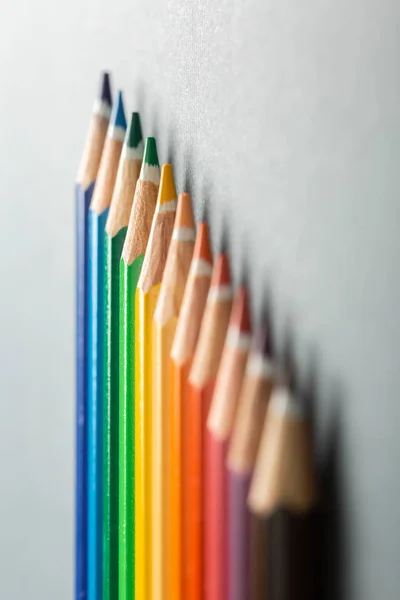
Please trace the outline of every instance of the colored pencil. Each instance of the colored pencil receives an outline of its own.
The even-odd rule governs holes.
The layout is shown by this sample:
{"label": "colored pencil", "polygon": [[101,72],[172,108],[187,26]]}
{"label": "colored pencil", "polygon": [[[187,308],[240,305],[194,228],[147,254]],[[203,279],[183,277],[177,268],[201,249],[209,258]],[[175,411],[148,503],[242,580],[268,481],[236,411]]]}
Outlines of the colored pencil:
{"label": "colored pencil", "polygon": [[247,504],[247,498],[251,479],[273,381],[273,369],[270,350],[270,335],[266,327],[261,327],[254,337],[253,346],[248,359],[229,445],[227,462],[228,474],[228,600],[248,600],[250,596],[250,548],[252,542],[250,536],[250,516]]}
{"label": "colored pencil", "polygon": [[191,503],[189,509],[188,519],[192,537],[193,548],[190,554],[198,583],[198,592],[197,598],[203,598],[207,589],[207,575],[204,571],[204,545],[203,540],[204,514],[204,504],[206,493],[204,488],[205,470],[205,458],[204,454],[206,427],[206,421],[210,405],[227,330],[232,303],[232,290],[228,260],[226,254],[220,254],[217,258],[213,271],[211,282],[198,341],[189,377],[189,404],[188,411],[190,415],[190,445],[187,449],[188,463],[192,468],[190,475]]}
{"label": "colored pencil", "polygon": [[262,544],[258,544],[257,551],[263,550],[263,554],[252,557],[255,569],[251,598],[274,600],[315,600],[315,584],[316,570],[314,540],[314,532],[317,501],[317,487],[309,427],[305,413],[299,402],[295,400],[286,386],[278,385],[272,392],[263,430],[248,499],[250,509],[254,515],[254,527],[258,529]]}
{"label": "colored pencil", "polygon": [[142,132],[138,113],[132,113],[130,125],[126,133],[113,194],[105,229],[105,269],[104,292],[105,303],[104,338],[104,371],[105,375],[103,437],[103,600],[109,600],[118,597],[118,570],[119,566],[118,547],[118,471],[119,467],[118,456],[118,440],[119,418],[118,404],[119,396],[119,289],[120,261],[135,190],[141,167],[143,152]]}
{"label": "colored pencil", "polygon": [[149,137],[146,142],[141,172],[137,183],[127,232],[120,265],[120,378],[119,401],[119,600],[130,600],[134,599],[135,565],[134,542],[134,489],[135,473],[134,469],[135,437],[135,335],[136,328],[135,313],[135,299],[137,286],[143,262],[157,200],[160,177],[160,172],[155,138]]}
{"label": "colored pencil", "polygon": [[94,105],[89,129],[76,181],[76,404],[76,505],[75,574],[75,598],[82,600],[87,597],[87,390],[88,310],[88,212],[102,153],[111,111],[112,99],[108,72],[102,75],[99,96]]}
{"label": "colored pencil", "polygon": [[104,276],[105,268],[104,261],[105,225],[112,196],[126,128],[126,124],[121,91],[116,101],[108,130],[98,174],[98,178],[90,206],[89,215],[89,342],[88,369],[88,596],[89,600],[101,600],[102,596],[103,553],[102,549],[103,537],[103,497],[103,445],[102,440],[103,428],[104,366]]}
{"label": "colored pencil", "polygon": [[[200,587],[200,573],[196,567],[198,563],[199,546],[196,542],[196,528],[192,529],[189,517],[192,501],[192,477],[196,472],[196,462],[193,466],[188,459],[188,450],[192,444],[190,407],[189,403],[188,378],[198,338],[212,273],[212,258],[207,225],[204,221],[199,225],[191,264],[171,352],[172,374],[172,389],[171,393],[174,424],[171,440],[171,456],[180,457],[180,461],[170,462],[174,472],[170,480],[177,483],[171,489],[174,494],[171,504],[174,508],[171,520],[176,542],[176,561],[180,555],[180,589],[175,590],[177,599],[193,600],[199,598],[198,591]],[[179,486],[182,491],[179,496]],[[196,413],[194,419],[196,423]]]}
{"label": "colored pencil", "polygon": [[205,547],[205,565],[206,597],[211,600],[225,600],[228,595],[227,557],[228,551],[228,538],[227,476],[226,463],[227,448],[234,420],[251,341],[251,328],[247,292],[243,285],[236,293],[213,396],[207,423],[205,454],[206,459],[205,480],[206,492],[205,501],[205,527],[204,531]]}
{"label": "colored pencil", "polygon": [[153,577],[153,573],[159,573],[161,569],[157,562],[160,555],[156,544],[154,549],[153,539],[157,537],[157,528],[153,526],[153,503],[154,497],[152,491],[153,468],[157,466],[153,464],[153,427],[152,352],[152,335],[153,319],[173,229],[177,202],[172,165],[163,165],[156,209],[136,294],[136,313],[135,398],[135,588],[136,598],[142,600],[155,599],[162,583]]}
{"label": "colored pencil", "polygon": [[[158,560],[154,562],[153,580],[161,582],[157,592],[153,587],[154,598],[169,599],[180,600],[180,483],[180,415],[176,413],[171,397],[172,389],[172,372],[170,360],[171,351],[182,300],[193,252],[195,237],[195,226],[190,195],[185,193],[179,195],[176,217],[153,323],[153,353],[154,357],[153,378],[153,463],[155,467],[153,471],[153,518],[154,530],[157,534],[157,542],[154,547],[154,554],[158,552]],[[161,572],[156,572],[156,566],[161,566]]]}

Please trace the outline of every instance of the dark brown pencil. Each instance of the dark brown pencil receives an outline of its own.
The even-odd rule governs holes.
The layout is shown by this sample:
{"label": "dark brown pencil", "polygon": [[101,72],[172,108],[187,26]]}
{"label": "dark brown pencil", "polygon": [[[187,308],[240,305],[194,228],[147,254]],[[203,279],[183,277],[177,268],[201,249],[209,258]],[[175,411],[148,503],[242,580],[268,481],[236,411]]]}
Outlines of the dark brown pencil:
{"label": "dark brown pencil", "polygon": [[257,555],[252,555],[251,588],[251,599],[276,600],[316,600],[316,579],[314,539],[317,498],[317,487],[309,426],[303,409],[294,398],[286,386],[280,385],[273,390],[266,417],[248,499],[250,509],[253,514],[252,531],[257,542]]}

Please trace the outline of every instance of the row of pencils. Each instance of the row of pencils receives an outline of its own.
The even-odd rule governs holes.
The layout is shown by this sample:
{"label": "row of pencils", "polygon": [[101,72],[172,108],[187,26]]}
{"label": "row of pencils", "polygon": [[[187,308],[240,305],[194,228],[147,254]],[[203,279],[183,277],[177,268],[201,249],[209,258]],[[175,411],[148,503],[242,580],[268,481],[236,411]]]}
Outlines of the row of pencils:
{"label": "row of pencils", "polygon": [[160,170],[155,138],[143,140],[139,114],[134,112],[127,126],[121,91],[113,106],[109,76],[103,73],[99,97],[95,103],[76,185],[77,229],[77,457],[76,518],[76,598],[94,600],[229,600],[267,599],[274,600],[310,599],[314,597],[315,565],[314,540],[317,488],[309,425],[303,407],[278,372],[272,358],[270,334],[265,322],[252,330],[247,287],[232,288],[228,255],[223,252],[213,258],[206,221],[195,225],[189,193],[176,194],[172,166],[165,163]]}

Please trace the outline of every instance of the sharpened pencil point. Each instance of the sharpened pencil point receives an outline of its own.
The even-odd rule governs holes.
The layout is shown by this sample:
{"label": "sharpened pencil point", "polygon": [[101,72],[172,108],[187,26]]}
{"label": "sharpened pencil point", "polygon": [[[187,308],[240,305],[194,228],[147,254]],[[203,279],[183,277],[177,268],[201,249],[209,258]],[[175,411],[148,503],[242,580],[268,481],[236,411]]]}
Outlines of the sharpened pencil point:
{"label": "sharpened pencil point", "polygon": [[232,310],[230,324],[236,327],[243,333],[251,333],[251,323],[249,307],[249,302],[247,290],[245,286],[239,288],[236,294]]}
{"label": "sharpened pencil point", "polygon": [[140,117],[138,112],[132,112],[132,116],[126,140],[126,144],[128,148],[137,148],[142,142],[142,133],[141,126]]}
{"label": "sharpened pencil point", "polygon": [[111,118],[110,125],[115,128],[120,128],[126,131],[127,125],[124,107],[123,98],[123,94],[121,90],[118,91],[117,99],[115,105],[113,109],[113,113]]}
{"label": "sharpened pencil point", "polygon": [[273,357],[272,356],[272,350],[271,335],[268,327],[264,324],[257,330],[254,337],[253,346],[253,350],[269,358]]}
{"label": "sharpened pencil point", "polygon": [[164,211],[168,209],[176,210],[176,197],[177,197],[174,180],[173,173],[172,164],[166,164],[162,166],[160,185],[158,200],[159,205],[158,210]]}
{"label": "sharpened pencil point", "polygon": [[140,180],[145,181],[149,181],[153,183],[158,186],[160,182],[160,170],[158,157],[157,150],[156,141],[154,137],[148,137],[146,141],[140,176]]}
{"label": "sharpened pencil point", "polygon": [[193,259],[200,259],[212,265],[212,254],[210,244],[208,226],[206,222],[199,223],[197,234],[193,256]]}
{"label": "sharpened pencil point", "polygon": [[231,281],[230,271],[228,258],[226,254],[222,253],[217,257],[215,265],[213,271],[211,282],[211,287],[220,287],[230,285]]}
{"label": "sharpened pencil point", "polygon": [[159,166],[159,162],[157,150],[156,141],[154,137],[148,137],[146,140],[144,155],[143,159],[143,163],[149,166]]}
{"label": "sharpened pencil point", "polygon": [[195,225],[192,207],[192,202],[191,197],[189,193],[181,193],[179,196],[178,201],[176,217],[175,222],[175,228],[183,228],[194,229]]}
{"label": "sharpened pencil point", "polygon": [[108,72],[103,72],[101,80],[100,92],[100,96],[99,97],[100,101],[105,103],[109,105],[111,108],[112,102],[112,98],[110,81],[110,77]]}

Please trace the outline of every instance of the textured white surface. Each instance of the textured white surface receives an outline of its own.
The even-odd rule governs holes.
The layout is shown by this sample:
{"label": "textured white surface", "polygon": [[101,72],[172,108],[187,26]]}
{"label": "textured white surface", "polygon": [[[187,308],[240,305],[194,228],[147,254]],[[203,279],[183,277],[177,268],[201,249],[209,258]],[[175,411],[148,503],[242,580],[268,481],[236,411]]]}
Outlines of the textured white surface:
{"label": "textured white surface", "polygon": [[[399,555],[400,373],[399,180],[400,118],[400,5],[397,0],[194,0],[117,0],[55,1],[5,0],[0,7],[0,64],[3,81],[0,97],[0,195],[2,199],[0,348],[2,386],[0,451],[2,476],[0,562],[0,598],[72,599],[73,513],[73,301],[73,184],[101,67],[112,68],[114,85],[126,88],[126,109],[140,109],[144,134],[156,135],[160,161],[173,161],[178,193],[190,187],[199,217],[207,203],[215,249],[224,226],[228,233],[236,281],[243,270],[248,274],[256,310],[268,295],[278,346],[289,329],[303,382],[309,371],[316,372],[317,388],[315,411],[318,450],[331,488],[335,461],[338,471],[337,499],[331,506],[340,505],[340,552],[345,562],[341,587],[351,600],[396,600],[400,595],[397,561]],[[329,535],[326,546],[337,545]]]}

